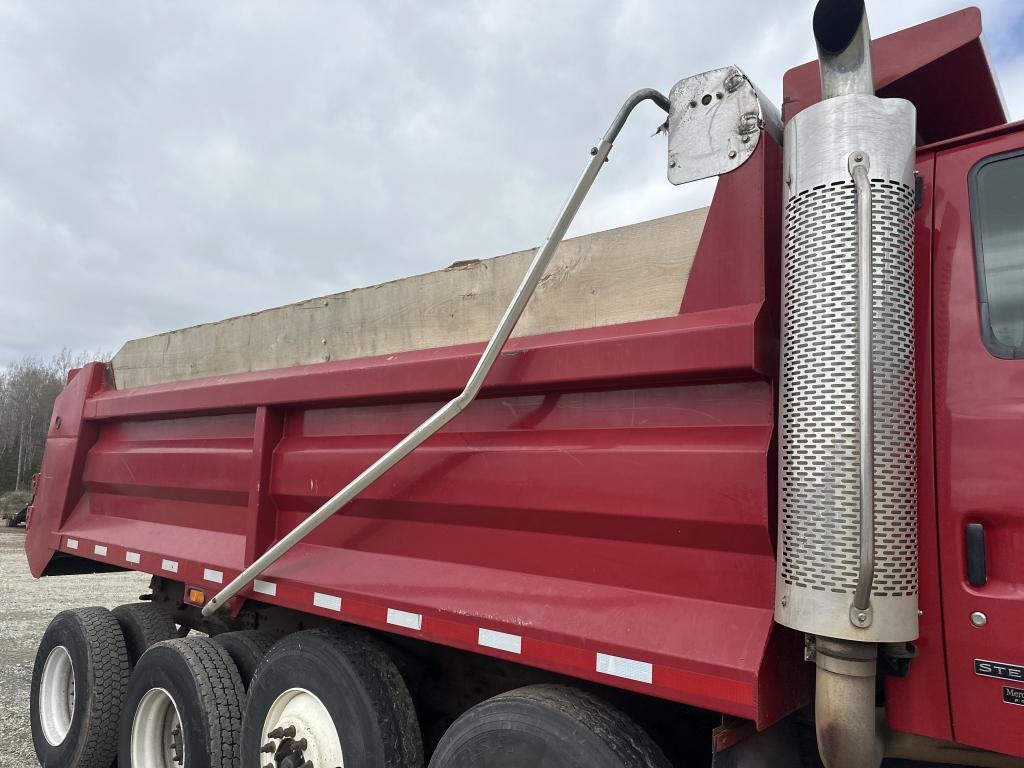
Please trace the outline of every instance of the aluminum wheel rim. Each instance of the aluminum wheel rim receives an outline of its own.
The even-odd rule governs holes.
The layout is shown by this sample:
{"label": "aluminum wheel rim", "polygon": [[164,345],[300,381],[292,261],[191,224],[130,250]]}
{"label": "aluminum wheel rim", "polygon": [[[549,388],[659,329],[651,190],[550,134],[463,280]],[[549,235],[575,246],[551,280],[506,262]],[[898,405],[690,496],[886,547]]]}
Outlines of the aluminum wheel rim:
{"label": "aluminum wheel rim", "polygon": [[65,646],[56,646],[49,653],[44,664],[38,698],[40,723],[43,736],[50,745],[57,746],[63,743],[70,729],[75,707],[75,683],[73,662]]}
{"label": "aluminum wheel rim", "polygon": [[131,758],[133,768],[175,768],[183,766],[186,748],[179,711],[176,703],[168,691],[162,688],[152,688],[141,699],[134,715],[131,737]]}
{"label": "aluminum wheel rim", "polygon": [[[343,752],[339,733],[334,721],[326,707],[316,695],[304,688],[292,688],[280,694],[270,707],[264,722],[263,737],[273,744],[276,751],[288,750],[305,739],[305,747],[301,750],[304,761],[312,762],[314,768],[344,768]],[[285,738],[271,736],[272,733],[289,732],[294,727],[294,735]]]}

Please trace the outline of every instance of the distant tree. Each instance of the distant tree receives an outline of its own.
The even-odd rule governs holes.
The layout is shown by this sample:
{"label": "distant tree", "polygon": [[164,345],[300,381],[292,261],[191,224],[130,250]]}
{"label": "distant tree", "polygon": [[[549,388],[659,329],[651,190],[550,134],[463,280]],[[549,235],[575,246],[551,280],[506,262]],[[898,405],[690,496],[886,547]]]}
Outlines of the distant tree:
{"label": "distant tree", "polygon": [[38,472],[54,402],[66,383],[68,372],[88,362],[109,359],[109,354],[97,352],[74,353],[64,348],[47,363],[33,356],[27,356],[0,371],[0,491],[24,489],[28,486],[34,473]]}

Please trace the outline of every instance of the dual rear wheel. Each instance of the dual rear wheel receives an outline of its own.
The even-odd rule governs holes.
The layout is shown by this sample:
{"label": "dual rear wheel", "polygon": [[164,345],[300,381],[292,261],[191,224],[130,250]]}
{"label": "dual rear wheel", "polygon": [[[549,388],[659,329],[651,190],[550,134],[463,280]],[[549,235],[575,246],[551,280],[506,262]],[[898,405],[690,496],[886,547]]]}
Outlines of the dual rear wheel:
{"label": "dual rear wheel", "polygon": [[[212,638],[165,639],[174,629],[153,616],[150,605],[126,619],[99,608],[64,612],[54,619],[40,646],[33,678],[33,737],[41,765],[68,768],[110,768],[113,759],[120,768],[345,768],[423,768],[425,760],[417,715],[406,683],[384,646],[371,635],[351,627],[296,632],[271,645],[269,637],[255,632],[231,632]],[[482,702],[460,716],[442,737],[429,762],[429,768],[666,768],[670,765],[656,745],[635,722],[594,695],[566,686],[538,685],[511,691]]]}

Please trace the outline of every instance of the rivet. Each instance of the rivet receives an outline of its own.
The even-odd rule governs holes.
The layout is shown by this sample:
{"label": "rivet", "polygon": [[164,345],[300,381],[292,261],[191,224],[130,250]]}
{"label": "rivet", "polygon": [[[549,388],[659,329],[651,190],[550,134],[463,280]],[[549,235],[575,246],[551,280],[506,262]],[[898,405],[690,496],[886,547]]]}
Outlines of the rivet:
{"label": "rivet", "polygon": [[857,614],[858,621],[863,622],[865,622],[868,616],[864,613],[862,612]]}
{"label": "rivet", "polygon": [[734,158],[738,155],[737,154],[736,150],[730,150],[728,154],[729,158]]}
{"label": "rivet", "polygon": [[749,143],[750,139],[750,137],[748,136],[743,136],[742,139],[743,143]]}
{"label": "rivet", "polygon": [[788,597],[784,595],[781,599],[781,603],[782,607],[786,607],[788,603]]}
{"label": "rivet", "polygon": [[672,168],[676,167],[676,161],[673,159],[672,158],[669,162],[669,167]]}
{"label": "rivet", "polygon": [[326,345],[327,344],[327,340],[326,338],[322,338],[321,343],[322,345]]}
{"label": "rivet", "polygon": [[976,627],[984,627],[987,623],[987,617],[984,613],[979,611],[971,612],[970,619],[972,624]]}
{"label": "rivet", "polygon": [[864,155],[859,154],[855,155],[854,160],[855,162],[859,163],[863,161],[863,156]]}

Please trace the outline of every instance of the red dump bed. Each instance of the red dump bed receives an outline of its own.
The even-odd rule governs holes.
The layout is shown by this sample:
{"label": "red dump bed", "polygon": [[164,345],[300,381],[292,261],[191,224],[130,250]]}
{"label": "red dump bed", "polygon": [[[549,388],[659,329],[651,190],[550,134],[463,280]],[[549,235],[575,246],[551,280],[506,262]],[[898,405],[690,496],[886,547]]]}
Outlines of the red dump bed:
{"label": "red dump bed", "polygon": [[[779,148],[766,136],[750,163],[721,180],[678,317],[513,340],[497,363],[480,398],[466,412],[270,569],[246,597],[513,660],[769,723],[807,700],[806,685],[777,685],[779,677],[804,680],[798,636],[773,624],[775,459],[774,435],[778,229]],[[482,347],[471,345],[116,391],[98,363],[78,371],[55,405],[27,546],[33,573],[95,566],[67,556],[122,566],[215,591],[462,387]]]}

